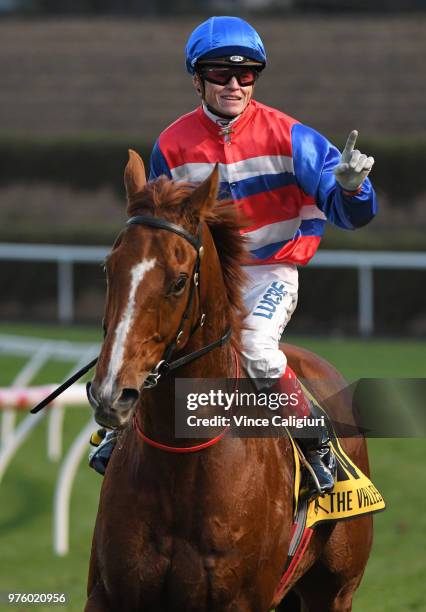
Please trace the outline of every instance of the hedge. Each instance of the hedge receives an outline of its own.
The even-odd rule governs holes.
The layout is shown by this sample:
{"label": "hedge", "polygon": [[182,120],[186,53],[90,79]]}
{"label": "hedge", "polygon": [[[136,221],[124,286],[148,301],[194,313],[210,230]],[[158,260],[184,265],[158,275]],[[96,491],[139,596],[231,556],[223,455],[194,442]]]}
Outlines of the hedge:
{"label": "hedge", "polygon": [[[108,185],[118,192],[122,193],[122,172],[127,159],[127,148],[137,149],[148,165],[152,144],[124,135],[117,137],[96,134],[76,136],[71,138],[37,140],[33,138],[24,139],[6,135],[0,138],[0,186],[18,182],[45,181],[58,184],[66,184],[77,189],[95,189],[101,186]],[[409,205],[420,194],[426,194],[426,140],[420,138],[416,140],[363,140],[363,150],[374,156],[377,162],[374,169],[374,182],[376,189],[390,195],[394,206]],[[344,143],[336,137],[336,142],[342,147]]]}
{"label": "hedge", "polygon": [[6,137],[0,138],[0,186],[23,182],[44,182],[68,185],[76,189],[96,189],[104,185],[112,186],[118,193],[122,192],[123,169],[127,160],[127,149],[132,148],[138,151],[147,165],[153,145],[136,141],[130,137],[114,138],[95,136],[41,140]]}

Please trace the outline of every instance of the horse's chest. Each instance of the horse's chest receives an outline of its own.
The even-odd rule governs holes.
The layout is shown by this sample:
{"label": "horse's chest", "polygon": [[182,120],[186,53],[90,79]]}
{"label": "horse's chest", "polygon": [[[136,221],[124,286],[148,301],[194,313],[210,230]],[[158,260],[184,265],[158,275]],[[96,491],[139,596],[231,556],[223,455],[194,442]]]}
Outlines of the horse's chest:
{"label": "horse's chest", "polygon": [[[102,573],[105,577],[107,590],[119,599],[125,596],[131,601],[127,612],[140,609],[143,604],[143,610],[204,611],[215,609],[225,609],[226,605],[237,600],[240,593],[247,590],[246,584],[250,584],[255,597],[259,591],[258,576],[260,566],[269,574],[270,558],[277,557],[277,549],[284,549],[279,556],[281,564],[285,551],[281,542],[283,521],[282,511],[276,516],[276,504],[266,504],[266,499],[258,494],[258,487],[250,484],[257,479],[239,476],[230,495],[225,495],[229,490],[221,480],[219,472],[217,480],[223,485],[219,487],[210,479],[196,494],[171,497],[167,486],[149,486],[148,475],[137,493],[129,494],[117,485],[104,491],[101,507],[103,529],[98,531],[101,555]],[[209,493],[215,486],[217,492],[213,502]],[[291,519],[291,505],[289,505],[289,526]],[[188,503],[189,498],[198,502]]]}
{"label": "horse's chest", "polygon": [[[161,524],[158,514],[144,517],[143,521],[134,526],[132,537],[118,537],[117,530],[110,540],[110,546],[114,553],[109,555],[106,549],[104,558],[108,559],[107,584],[111,591],[125,594],[132,604],[136,610],[142,601],[144,605],[149,602],[161,609],[178,611],[192,609],[202,612],[207,609],[205,604],[219,595],[231,601],[239,587],[240,578],[244,575],[244,566],[249,560],[232,548],[232,542],[227,546],[213,538],[213,542],[191,537],[191,532],[174,530],[172,525]],[[188,596],[192,607],[188,608]],[[206,533],[210,532],[206,526]]]}
{"label": "horse's chest", "polygon": [[[167,536],[160,539],[145,539],[143,546],[136,547],[130,542],[125,543],[126,554],[115,556],[107,571],[107,590],[115,594],[118,598],[125,597],[128,602],[128,610],[137,610],[142,606],[151,606],[153,610],[196,610],[200,612],[207,610],[206,605],[212,592],[222,591],[226,584],[216,578],[216,560],[208,555],[204,555],[193,545],[186,541]],[[151,607],[143,608],[151,611]]]}

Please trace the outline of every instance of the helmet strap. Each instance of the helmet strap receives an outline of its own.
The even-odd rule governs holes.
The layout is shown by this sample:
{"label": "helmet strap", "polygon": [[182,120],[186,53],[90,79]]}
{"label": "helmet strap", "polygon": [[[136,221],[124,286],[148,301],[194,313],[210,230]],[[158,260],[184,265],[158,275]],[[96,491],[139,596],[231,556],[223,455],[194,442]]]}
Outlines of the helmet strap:
{"label": "helmet strap", "polygon": [[205,99],[205,82],[204,80],[198,72],[197,74],[199,81],[201,90],[202,100],[204,103]]}

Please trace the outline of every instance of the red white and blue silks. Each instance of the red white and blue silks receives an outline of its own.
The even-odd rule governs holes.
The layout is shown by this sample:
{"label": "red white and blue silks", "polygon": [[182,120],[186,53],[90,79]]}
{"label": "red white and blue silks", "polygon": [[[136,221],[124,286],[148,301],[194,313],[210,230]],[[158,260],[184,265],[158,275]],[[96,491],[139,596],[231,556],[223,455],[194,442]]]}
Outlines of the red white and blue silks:
{"label": "red white and blue silks", "polygon": [[345,229],[354,229],[368,223],[377,212],[376,196],[370,181],[366,178],[359,193],[347,194],[336,182],[333,170],[340,160],[340,152],[321,134],[279,111],[252,100],[241,116],[225,129],[210,119],[201,107],[183,116],[162,132],[154,147],[151,158],[150,180],[164,174],[173,179],[200,182],[209,176],[217,161],[220,169],[220,199],[232,198],[246,224],[243,231],[247,238],[253,265],[288,263],[302,265],[307,264],[317,250],[327,221]]}

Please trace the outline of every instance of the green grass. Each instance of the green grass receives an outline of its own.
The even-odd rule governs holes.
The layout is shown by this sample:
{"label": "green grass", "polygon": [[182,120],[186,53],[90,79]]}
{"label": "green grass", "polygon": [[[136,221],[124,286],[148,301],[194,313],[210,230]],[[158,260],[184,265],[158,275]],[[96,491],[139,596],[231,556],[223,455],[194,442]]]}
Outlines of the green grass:
{"label": "green grass", "polygon": [[[101,478],[82,464],[75,481],[71,512],[70,556],[62,558],[54,557],[52,550],[52,510],[54,485],[58,472],[58,466],[49,462],[46,456],[46,422],[42,423],[16,455],[1,485],[1,494],[3,501],[0,512],[0,536],[3,568],[0,579],[0,592],[65,592],[69,598],[70,604],[63,609],[75,611],[82,610],[91,537],[96,511]],[[64,429],[64,447],[68,448],[73,439],[89,419],[89,412],[85,409],[73,409],[68,411]],[[39,610],[50,609],[40,605]]]}
{"label": "green grass", "polygon": [[42,338],[88,342],[101,342],[102,338],[102,331],[101,327],[95,327],[72,325],[73,326],[63,325],[59,325],[37,324],[39,325],[28,324],[6,323],[0,322],[0,334],[19,335]]}
{"label": "green grass", "polygon": [[[95,518],[101,478],[81,463],[73,491],[71,518],[71,553],[65,558],[54,557],[52,550],[52,508],[54,484],[59,467],[47,461],[45,450],[46,421],[29,438],[15,457],[0,488],[0,548],[1,554],[0,591],[35,592],[67,592],[70,602],[62,608],[73,612],[83,608],[91,535]],[[425,547],[426,517],[424,510],[426,498],[426,475],[424,467],[425,439],[382,439],[369,441],[373,480],[386,498],[388,509],[375,517],[375,542],[365,576],[354,602],[354,612],[405,612],[426,610],[426,593],[424,576],[426,569]],[[363,376],[424,377],[426,373],[426,342],[292,338],[288,340],[302,345],[329,359],[350,380]],[[100,330],[82,328],[10,326],[0,325],[0,333],[19,333],[36,336],[97,342],[101,336]],[[65,449],[89,418],[89,409],[77,408],[68,410],[64,429]],[[0,355],[0,385],[6,385],[22,366],[23,360]],[[52,382],[61,378],[70,369],[70,365],[49,362],[37,378],[37,382]],[[37,610],[48,610],[52,608],[40,606]],[[1,610],[14,609],[0,605]]]}
{"label": "green grass", "polygon": [[425,439],[389,439],[387,440],[370,440],[369,447],[373,481],[384,494],[387,504],[387,511],[375,516],[375,538],[372,555],[368,564],[366,574],[355,600],[355,611],[393,612],[426,611],[426,589],[425,576],[426,564],[425,551],[426,515],[424,511],[426,498],[425,489],[426,481],[424,463]]}

